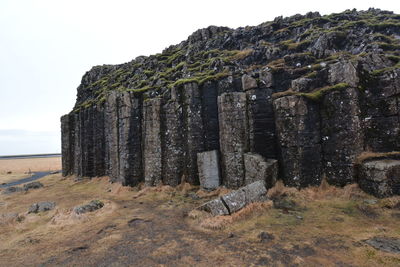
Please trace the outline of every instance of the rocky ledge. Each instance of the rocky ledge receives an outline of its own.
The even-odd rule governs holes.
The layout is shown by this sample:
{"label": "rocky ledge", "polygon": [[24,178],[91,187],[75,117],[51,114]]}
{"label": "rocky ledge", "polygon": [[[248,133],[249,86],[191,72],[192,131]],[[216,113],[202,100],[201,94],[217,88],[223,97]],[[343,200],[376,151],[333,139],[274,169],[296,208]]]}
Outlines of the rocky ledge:
{"label": "rocky ledge", "polygon": [[194,184],[201,183],[212,189],[219,185],[235,189],[258,180],[264,180],[270,188],[278,176],[288,186],[303,187],[320,184],[323,177],[331,184],[341,186],[358,181],[365,190],[378,196],[386,196],[400,193],[399,161],[392,158],[400,148],[400,15],[371,8],[366,11],[349,10],[342,13],[320,16],[317,12],[277,19],[257,26],[234,29],[213,26],[196,31],[186,40],[165,50],[161,53],[147,57],[141,56],[126,64],[95,66],[83,76],[73,111],[62,117],[62,153],[63,175],[94,176],[108,175],[113,180],[130,186],[143,182],[150,187],[161,183],[174,186],[184,181]]}

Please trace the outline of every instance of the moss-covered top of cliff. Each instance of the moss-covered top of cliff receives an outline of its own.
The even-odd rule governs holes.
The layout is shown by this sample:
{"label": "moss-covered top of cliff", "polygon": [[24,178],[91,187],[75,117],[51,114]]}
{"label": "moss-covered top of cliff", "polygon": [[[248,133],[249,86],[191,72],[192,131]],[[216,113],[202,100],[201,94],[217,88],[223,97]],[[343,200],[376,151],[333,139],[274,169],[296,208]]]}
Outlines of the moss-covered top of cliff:
{"label": "moss-covered top of cliff", "polygon": [[104,103],[108,92],[113,90],[122,91],[129,91],[142,95],[146,98],[159,96],[173,87],[178,87],[186,83],[193,82],[200,84],[229,77],[236,78],[246,73],[252,75],[259,83],[258,74],[261,70],[273,72],[286,71],[297,72],[301,76],[312,78],[316,76],[319,70],[328,64],[336,62],[344,57],[348,59],[366,57],[370,54],[383,54],[391,63],[383,69],[373,69],[371,75],[378,75],[391,69],[399,67],[400,57],[400,16],[392,12],[375,9],[364,11],[348,10],[344,12],[322,16],[318,13],[311,12],[304,15],[295,15],[287,18],[277,17],[272,21],[263,23],[257,26],[251,26],[234,29],[212,26],[196,31],[180,44],[171,46],[161,53],[147,57],[141,56],[127,63],[116,65],[95,66],[83,76],[82,81],[78,88],[77,101],[74,109]]}

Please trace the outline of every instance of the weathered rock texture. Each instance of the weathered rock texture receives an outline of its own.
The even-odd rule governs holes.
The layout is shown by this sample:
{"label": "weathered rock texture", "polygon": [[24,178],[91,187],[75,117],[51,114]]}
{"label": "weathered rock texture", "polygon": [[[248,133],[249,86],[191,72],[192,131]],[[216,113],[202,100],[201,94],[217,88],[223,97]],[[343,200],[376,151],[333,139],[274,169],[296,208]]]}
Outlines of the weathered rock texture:
{"label": "weathered rock texture", "polygon": [[[266,171],[257,158],[244,159],[246,153],[258,154],[268,162],[278,159],[279,175],[286,185],[300,187],[319,184],[324,177],[332,184],[340,186],[359,180],[360,173],[354,167],[356,157],[363,152],[387,152],[400,150],[400,37],[400,16],[391,12],[372,9],[366,11],[349,10],[341,13],[324,16],[314,13],[277,19],[252,27],[233,29],[214,26],[196,31],[186,40],[155,55],[137,58],[125,64],[96,66],[84,75],[78,88],[77,101],[73,111],[61,118],[62,135],[63,175],[94,176],[109,175],[112,181],[133,185],[143,182],[150,186],[160,184],[177,185],[184,181],[198,185],[205,176],[204,164],[197,162],[202,152],[216,150],[220,155],[218,163],[221,167],[220,180],[222,185],[236,189],[257,178],[249,169],[258,170],[263,178]],[[249,171],[246,176],[246,163]]]}
{"label": "weathered rock texture", "polygon": [[388,159],[384,159],[380,160],[373,160],[362,163],[359,182],[359,186],[365,191],[375,196],[380,198],[395,195],[400,195],[400,160]]}
{"label": "weathered rock texture", "polygon": [[256,202],[261,202],[267,200],[266,194],[267,192],[264,181],[257,181],[252,183],[226,194],[221,197],[207,202],[199,207],[198,209],[203,210],[209,212],[214,216],[223,215],[229,215],[234,213],[240,210],[249,204]]}
{"label": "weathered rock texture", "polygon": [[219,157],[217,149],[216,150],[203,152],[197,154],[197,162],[199,173],[200,186],[205,189],[209,190],[211,189],[215,189],[220,186],[220,176]]}

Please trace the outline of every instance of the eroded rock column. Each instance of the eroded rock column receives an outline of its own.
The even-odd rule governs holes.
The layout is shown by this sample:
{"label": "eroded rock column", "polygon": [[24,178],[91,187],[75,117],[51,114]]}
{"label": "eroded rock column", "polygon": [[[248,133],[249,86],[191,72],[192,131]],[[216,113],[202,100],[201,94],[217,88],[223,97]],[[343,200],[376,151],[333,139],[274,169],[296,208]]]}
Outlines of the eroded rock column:
{"label": "eroded rock column", "polygon": [[162,106],[161,120],[162,124],[161,130],[162,136],[162,171],[163,183],[168,185],[175,186],[179,184],[184,174],[186,160],[184,131],[183,116],[183,108],[180,102],[181,96],[175,88],[172,88],[170,98],[165,100]]}
{"label": "eroded rock column", "polygon": [[148,186],[152,186],[160,184],[162,181],[162,164],[161,137],[161,98],[152,98],[144,101],[143,112],[143,163],[145,184]]}
{"label": "eroded rock column", "polygon": [[243,154],[249,150],[248,134],[247,105],[246,94],[244,93],[234,92],[236,93],[225,93],[218,97],[219,120],[220,138],[221,164],[223,179],[223,184],[229,188],[238,188],[244,185],[244,163]]}
{"label": "eroded rock column", "polygon": [[282,166],[284,183],[289,186],[304,187],[311,185],[317,185],[321,183],[322,165],[322,161],[320,139],[320,117],[318,105],[303,97],[299,96],[286,96],[274,100],[274,108],[276,119],[276,129],[281,155],[280,157]]}
{"label": "eroded rock column", "polygon": [[65,176],[70,175],[74,173],[74,119],[73,114],[68,114],[61,117],[61,137],[62,159],[62,175]]}
{"label": "eroded rock column", "polygon": [[136,185],[142,180],[142,161],[141,138],[142,102],[140,97],[136,97],[128,92],[123,92],[120,97],[119,110],[118,125],[119,143],[118,141],[119,163],[119,180],[124,185]]}
{"label": "eroded rock column", "polygon": [[321,108],[322,126],[321,132],[322,136],[322,145],[324,157],[324,168],[327,180],[331,184],[343,186],[354,181],[355,176],[354,169],[354,160],[363,150],[364,143],[363,140],[363,133],[361,127],[359,102],[358,93],[358,89],[349,88],[344,90],[330,92],[323,99]]}
{"label": "eroded rock column", "polygon": [[200,90],[197,83],[188,83],[183,86],[183,114],[185,126],[186,148],[186,169],[185,173],[186,177],[186,181],[192,184],[199,184],[199,179],[197,163],[197,153],[204,151],[204,135],[202,115],[202,100]]}
{"label": "eroded rock column", "polygon": [[106,155],[108,159],[108,174],[112,182],[118,180],[120,167],[119,166],[119,131],[118,120],[119,116],[118,99],[118,93],[112,90],[109,94],[106,100],[105,107],[105,137],[107,146],[106,147]]}

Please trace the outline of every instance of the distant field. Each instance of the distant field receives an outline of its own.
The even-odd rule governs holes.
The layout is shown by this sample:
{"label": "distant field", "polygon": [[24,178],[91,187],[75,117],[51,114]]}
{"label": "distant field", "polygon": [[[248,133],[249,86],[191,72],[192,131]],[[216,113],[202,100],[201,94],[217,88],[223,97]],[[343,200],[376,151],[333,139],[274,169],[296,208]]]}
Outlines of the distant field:
{"label": "distant field", "polygon": [[6,183],[20,179],[28,177],[30,172],[47,171],[53,171],[61,169],[61,157],[38,158],[9,159],[0,159],[0,183]]}

